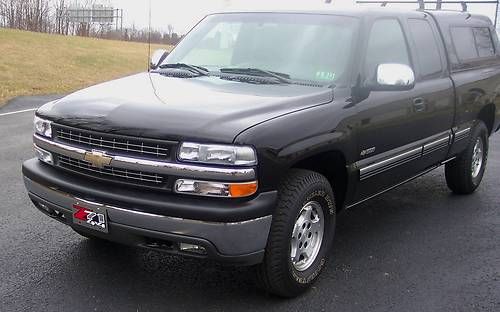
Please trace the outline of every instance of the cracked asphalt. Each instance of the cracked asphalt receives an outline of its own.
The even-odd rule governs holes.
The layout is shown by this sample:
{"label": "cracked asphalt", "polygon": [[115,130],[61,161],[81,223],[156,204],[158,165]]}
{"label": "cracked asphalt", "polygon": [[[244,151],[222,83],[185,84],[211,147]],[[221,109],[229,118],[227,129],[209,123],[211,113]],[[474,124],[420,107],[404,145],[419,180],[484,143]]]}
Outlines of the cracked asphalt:
{"label": "cracked asphalt", "polygon": [[264,294],[255,285],[251,268],[226,267],[210,262],[169,256],[161,253],[136,249],[104,242],[96,243],[80,237],[70,229],[44,216],[33,207],[25,193],[21,173],[21,162],[32,157],[31,140],[33,111],[1,116],[4,113],[37,107],[52,97],[21,97],[0,108],[0,311],[500,311],[500,133],[491,138],[489,163],[482,186],[472,196],[455,196],[447,189],[442,168],[340,215],[333,249],[325,271],[313,289],[302,296],[292,300],[284,300]]}

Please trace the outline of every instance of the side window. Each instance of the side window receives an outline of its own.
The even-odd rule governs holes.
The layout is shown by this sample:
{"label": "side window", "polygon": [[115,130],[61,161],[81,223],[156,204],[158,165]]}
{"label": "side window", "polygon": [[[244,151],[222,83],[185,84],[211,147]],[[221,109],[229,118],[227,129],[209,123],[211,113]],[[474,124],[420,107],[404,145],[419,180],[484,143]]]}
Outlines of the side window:
{"label": "side window", "polygon": [[451,27],[451,34],[456,53],[458,58],[460,62],[466,62],[475,59],[479,57],[477,50],[475,46],[475,41],[473,33],[472,28],[468,27]]}
{"label": "side window", "polygon": [[378,65],[386,63],[394,63],[410,65],[408,51],[403,31],[399,23],[396,19],[382,19],[374,22],[371,30],[366,53],[365,65],[365,69],[369,79],[375,77],[375,73]]}
{"label": "side window", "polygon": [[494,49],[492,37],[489,29],[485,27],[481,28],[473,28],[474,38],[475,36],[476,46],[478,51],[479,57],[490,57],[495,55],[495,51]]}
{"label": "side window", "polygon": [[421,73],[422,76],[426,76],[438,73],[442,71],[441,57],[439,48],[436,37],[428,21],[421,19],[409,19],[408,21],[412,37],[417,48],[416,52]]}

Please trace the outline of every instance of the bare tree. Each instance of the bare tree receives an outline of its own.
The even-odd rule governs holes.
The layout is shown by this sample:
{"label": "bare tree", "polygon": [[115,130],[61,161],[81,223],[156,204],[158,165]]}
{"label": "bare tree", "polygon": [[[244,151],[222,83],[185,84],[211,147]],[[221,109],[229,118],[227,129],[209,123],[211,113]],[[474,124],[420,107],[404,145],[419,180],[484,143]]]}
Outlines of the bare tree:
{"label": "bare tree", "polygon": [[[114,29],[105,24],[97,24],[89,21],[81,22],[77,22],[71,19],[69,7],[76,0],[0,0],[0,27],[14,28],[22,30],[62,34],[69,35],[90,36],[111,39],[147,42],[150,35],[152,43],[167,44],[176,44],[181,38],[174,32],[174,28],[171,24],[167,26],[167,31],[155,30],[151,30],[151,34],[145,29],[138,29],[134,27],[122,30]],[[80,6],[91,10],[98,0],[79,0]]]}
{"label": "bare tree", "polygon": [[70,22],[68,12],[68,7],[67,0],[56,0],[54,4],[55,18],[55,32],[59,34],[69,35],[69,30]]}
{"label": "bare tree", "polygon": [[49,4],[49,0],[2,0],[0,4],[0,14],[3,26],[25,30],[44,32],[51,32],[51,19],[49,15],[50,11]]}
{"label": "bare tree", "polygon": [[0,27],[4,27],[6,26],[5,15],[5,0],[0,0]]}

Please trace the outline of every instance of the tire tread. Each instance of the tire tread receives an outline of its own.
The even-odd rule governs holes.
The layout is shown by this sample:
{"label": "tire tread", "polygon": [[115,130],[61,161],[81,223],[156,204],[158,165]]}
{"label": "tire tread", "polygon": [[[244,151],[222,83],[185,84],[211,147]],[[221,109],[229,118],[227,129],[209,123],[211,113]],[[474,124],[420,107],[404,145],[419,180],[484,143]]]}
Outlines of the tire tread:
{"label": "tire tread", "polygon": [[473,193],[478,187],[480,182],[476,185],[473,183],[470,172],[471,164],[471,159],[474,145],[478,137],[482,135],[484,139],[484,161],[483,166],[486,166],[488,153],[488,132],[486,126],[482,121],[478,121],[473,128],[469,137],[467,148],[454,160],[445,165],[445,175],[447,184],[454,194],[465,195]]}
{"label": "tire tread", "polygon": [[[257,280],[262,287],[269,292],[284,297],[292,297],[297,295],[305,289],[292,289],[287,283],[287,268],[283,268],[281,260],[284,256],[282,247],[289,245],[289,239],[287,230],[290,214],[296,212],[288,207],[293,207],[305,188],[312,185],[329,185],[328,180],[320,174],[315,172],[301,169],[292,169],[290,173],[282,182],[279,191],[279,201],[274,214],[265,255],[265,259],[263,263],[257,267],[256,274]],[[332,199],[333,201],[333,192],[331,192]]]}

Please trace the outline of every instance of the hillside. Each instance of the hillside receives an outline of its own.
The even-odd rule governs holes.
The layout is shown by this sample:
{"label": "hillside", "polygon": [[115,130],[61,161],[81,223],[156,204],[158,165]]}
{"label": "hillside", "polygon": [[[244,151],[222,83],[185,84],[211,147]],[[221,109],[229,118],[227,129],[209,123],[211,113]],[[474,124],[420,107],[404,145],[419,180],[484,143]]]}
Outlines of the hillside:
{"label": "hillside", "polygon": [[[0,106],[9,99],[21,95],[32,95],[41,94],[64,93],[79,89],[96,83],[146,70],[148,61],[148,48],[147,44],[55,35],[29,32],[0,28]],[[153,50],[160,47],[154,45]]]}

